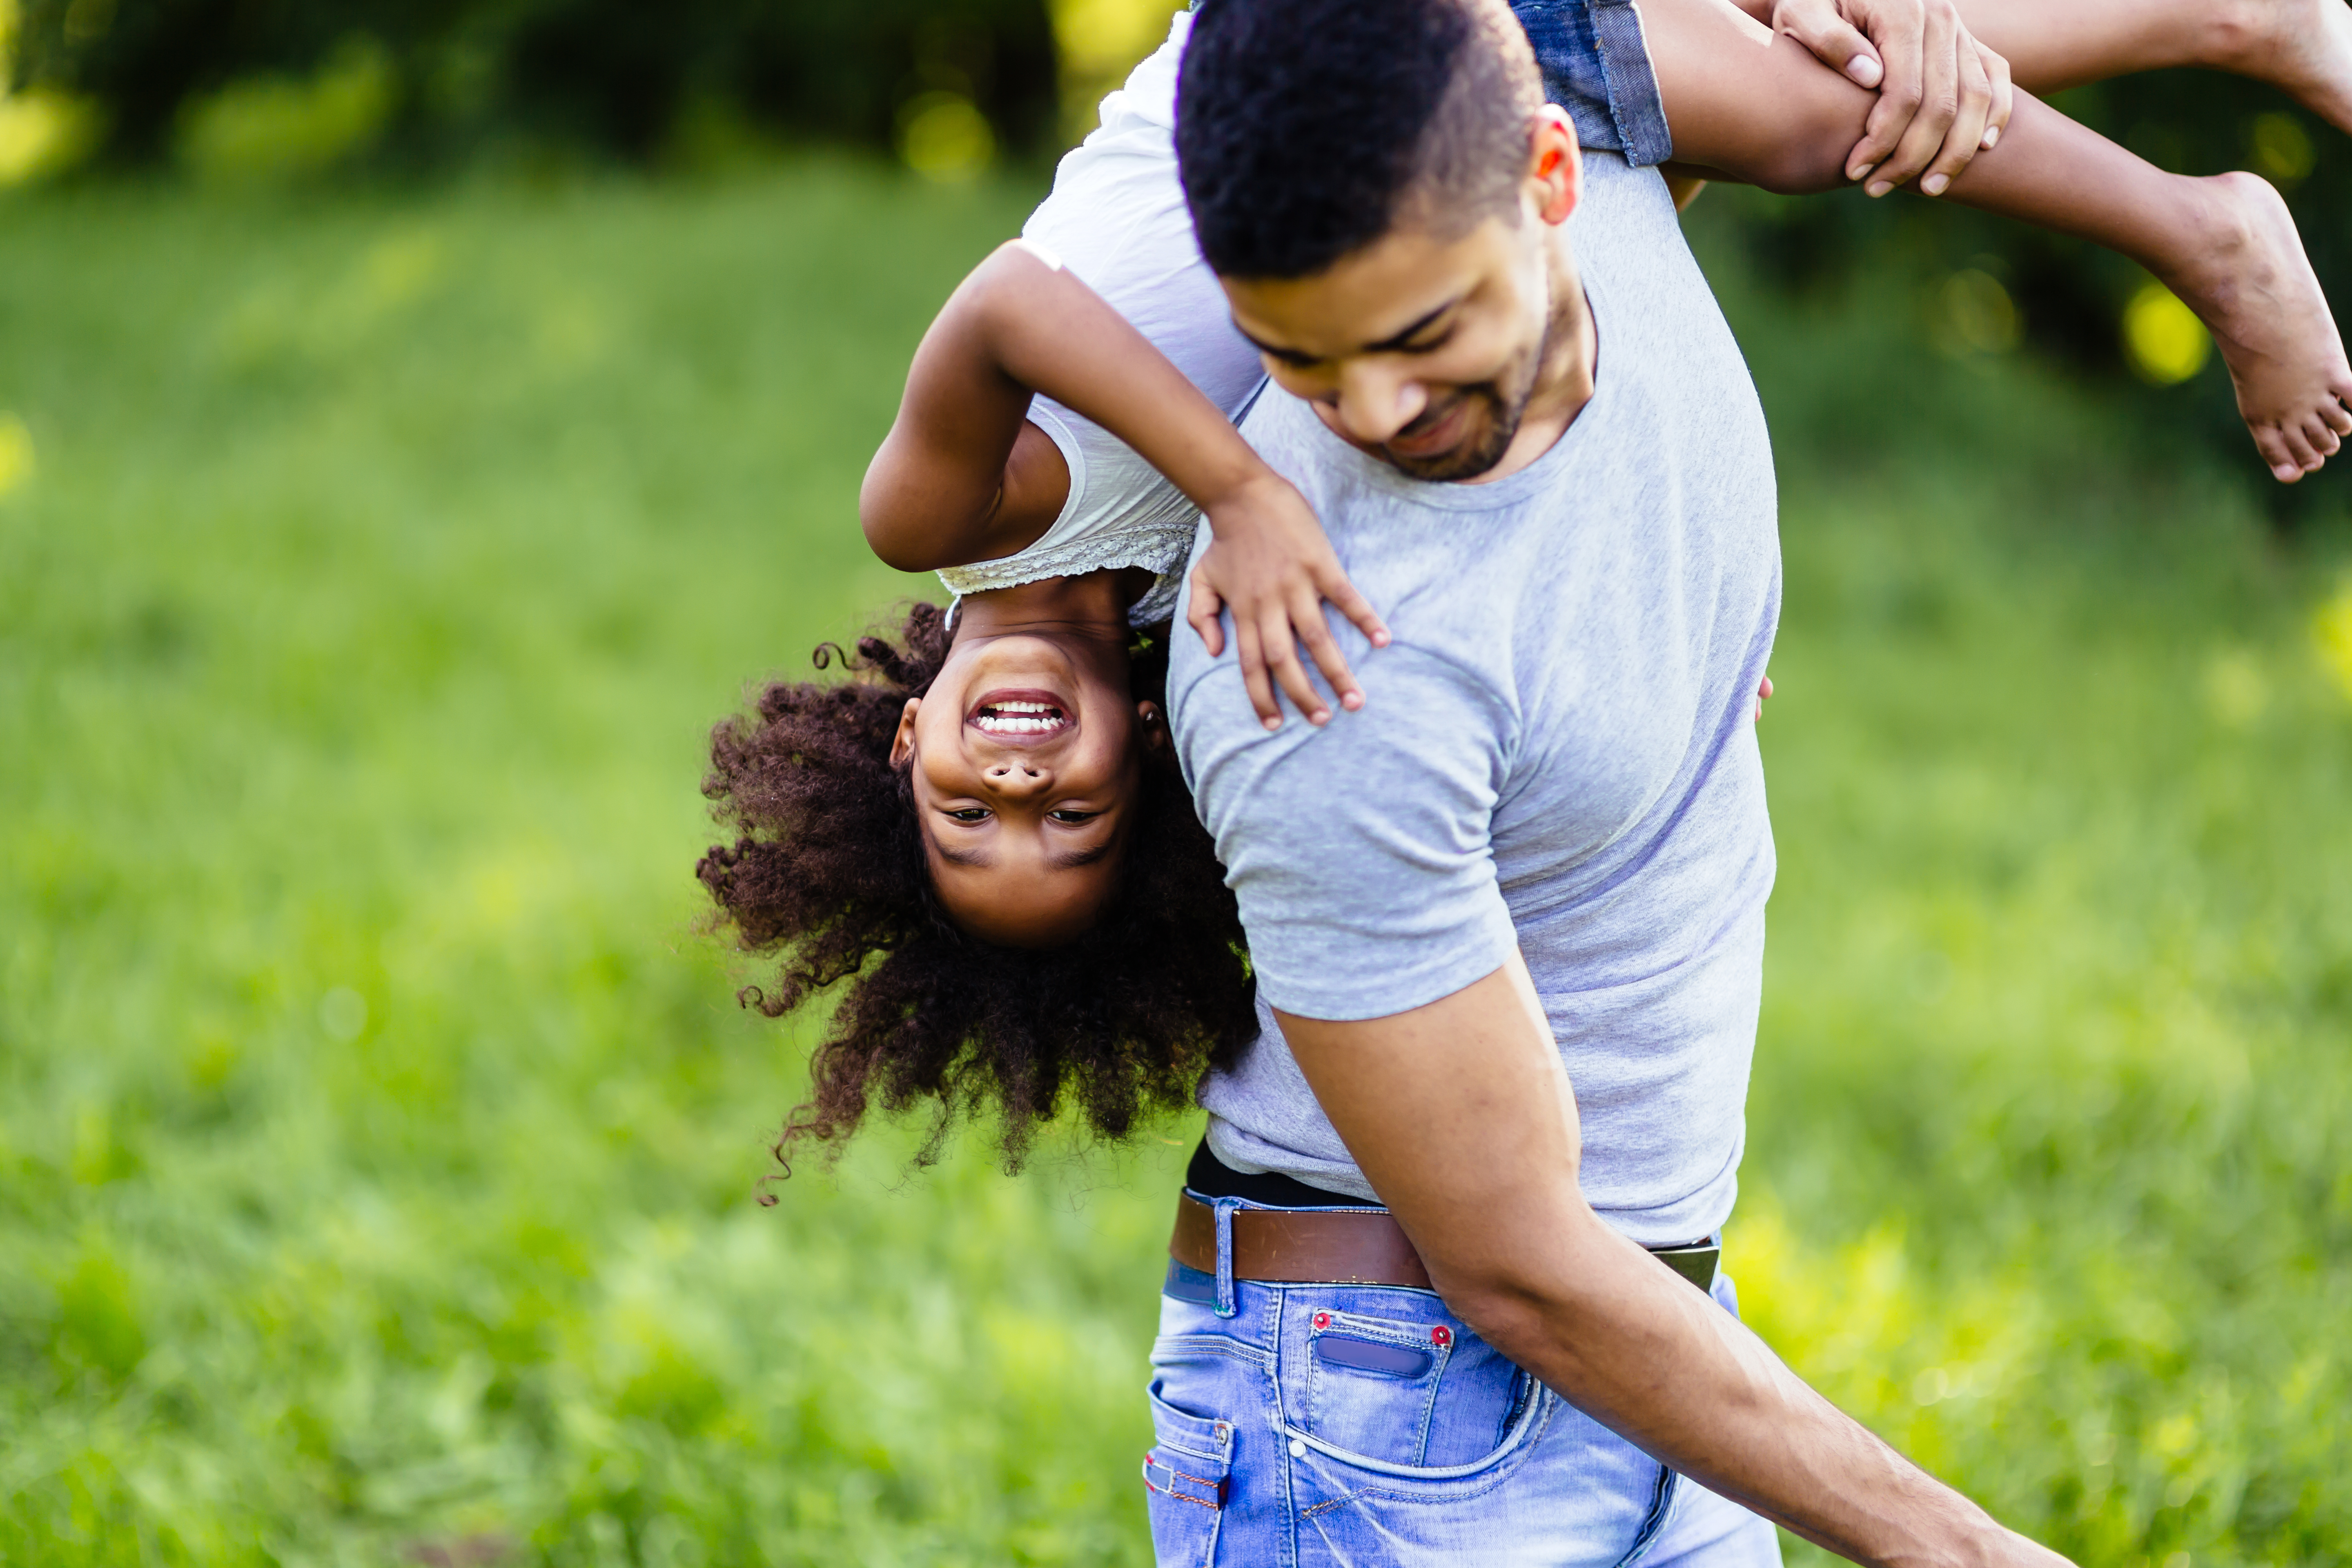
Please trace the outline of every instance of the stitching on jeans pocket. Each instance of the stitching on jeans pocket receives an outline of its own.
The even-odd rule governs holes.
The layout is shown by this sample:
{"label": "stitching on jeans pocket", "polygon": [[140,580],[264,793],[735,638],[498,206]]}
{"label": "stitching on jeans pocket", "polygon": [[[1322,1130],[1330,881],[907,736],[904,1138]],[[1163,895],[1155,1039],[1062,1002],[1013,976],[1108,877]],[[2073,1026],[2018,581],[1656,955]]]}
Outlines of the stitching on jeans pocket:
{"label": "stitching on jeans pocket", "polygon": [[1199,1355],[1215,1355],[1246,1362],[1262,1368],[1270,1363],[1273,1356],[1265,1350],[1228,1335],[1213,1334],[1171,1334],[1156,1337],[1150,1355],[1155,1368],[1162,1360],[1181,1360]]}

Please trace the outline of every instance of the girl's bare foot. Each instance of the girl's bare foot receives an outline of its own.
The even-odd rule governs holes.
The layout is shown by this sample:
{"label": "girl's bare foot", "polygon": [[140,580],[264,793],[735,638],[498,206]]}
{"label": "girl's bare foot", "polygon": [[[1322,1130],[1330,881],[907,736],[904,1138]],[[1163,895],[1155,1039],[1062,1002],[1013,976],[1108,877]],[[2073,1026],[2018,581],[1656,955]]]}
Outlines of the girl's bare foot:
{"label": "girl's bare foot", "polygon": [[[2281,482],[2292,483],[2321,467],[2352,432],[2352,371],[2327,304],[2284,200],[2268,183],[2250,174],[2232,173],[2194,182],[2200,211],[2181,248],[2182,263],[2163,272],[2163,280],[2209,327],[2233,378],[2239,408],[2265,462]],[[2326,0],[2341,11],[2343,0]]]}
{"label": "girl's bare foot", "polygon": [[2352,6],[2344,0],[2236,0],[2221,30],[2214,66],[2275,84],[2341,131],[2352,134]]}

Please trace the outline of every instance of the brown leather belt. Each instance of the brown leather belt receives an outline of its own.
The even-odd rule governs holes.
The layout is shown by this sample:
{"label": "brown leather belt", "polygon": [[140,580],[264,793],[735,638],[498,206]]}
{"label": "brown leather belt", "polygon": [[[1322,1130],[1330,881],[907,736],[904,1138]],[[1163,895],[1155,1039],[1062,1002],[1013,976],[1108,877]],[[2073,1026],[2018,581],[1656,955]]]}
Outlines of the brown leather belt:
{"label": "brown leather belt", "polygon": [[[1235,1279],[1271,1283],[1322,1283],[1385,1286],[1433,1289],[1428,1272],[1403,1230],[1386,1211],[1335,1209],[1286,1210],[1236,1208],[1232,1216],[1233,1274]],[[1177,1262],[1203,1273],[1215,1274],[1217,1256],[1214,1207],[1181,1192],[1169,1253]],[[1653,1255],[1703,1290],[1711,1288],[1720,1250],[1712,1244],[1653,1250]]]}

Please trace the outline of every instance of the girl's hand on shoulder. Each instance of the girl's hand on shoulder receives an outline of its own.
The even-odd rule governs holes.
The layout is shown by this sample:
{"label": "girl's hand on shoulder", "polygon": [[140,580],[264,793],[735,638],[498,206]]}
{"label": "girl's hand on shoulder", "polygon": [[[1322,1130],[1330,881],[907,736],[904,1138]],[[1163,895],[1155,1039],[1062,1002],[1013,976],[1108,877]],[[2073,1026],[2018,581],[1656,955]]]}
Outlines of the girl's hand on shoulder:
{"label": "girl's hand on shoulder", "polygon": [[1331,635],[1322,605],[1327,599],[1379,648],[1391,640],[1385,624],[1345,574],[1313,510],[1296,489],[1268,468],[1242,485],[1227,499],[1206,510],[1214,539],[1192,570],[1187,619],[1213,658],[1223,654],[1224,637],[1219,612],[1231,611],[1237,658],[1253,707],[1270,731],[1282,724],[1276,685],[1314,725],[1328,723],[1331,712],[1299,654],[1302,646],[1345,710],[1362,707],[1363,695]]}

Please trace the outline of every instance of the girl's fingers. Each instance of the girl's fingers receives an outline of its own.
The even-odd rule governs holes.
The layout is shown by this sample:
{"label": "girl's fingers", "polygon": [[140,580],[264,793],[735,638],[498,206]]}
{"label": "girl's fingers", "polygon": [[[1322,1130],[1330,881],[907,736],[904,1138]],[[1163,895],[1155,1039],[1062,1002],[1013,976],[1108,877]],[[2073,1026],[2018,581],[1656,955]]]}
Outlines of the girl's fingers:
{"label": "girl's fingers", "polygon": [[1353,711],[1362,708],[1363,695],[1329,629],[1321,609],[1321,600],[1309,590],[1293,608],[1293,629],[1336,696],[1341,708]]}
{"label": "girl's fingers", "polygon": [[1330,715],[1327,704],[1316,689],[1303,661],[1297,658],[1288,614],[1277,605],[1260,626],[1261,642],[1268,668],[1275,680],[1310,723],[1318,725],[1328,722]]}
{"label": "girl's fingers", "polygon": [[1209,656],[1213,658],[1223,655],[1224,637],[1220,615],[1222,601],[1217,592],[1203,574],[1197,570],[1192,574],[1192,591],[1186,618],[1202,640]]}
{"label": "girl's fingers", "polygon": [[1391,634],[1371,605],[1349,579],[1334,571],[1318,579],[1316,587],[1321,597],[1327,599],[1363,634],[1375,648],[1388,646]]}
{"label": "girl's fingers", "polygon": [[1279,730],[1282,722],[1279,705],[1268,678],[1267,668],[1254,624],[1237,616],[1235,628],[1236,655],[1249,700],[1265,728],[1269,731]]}

